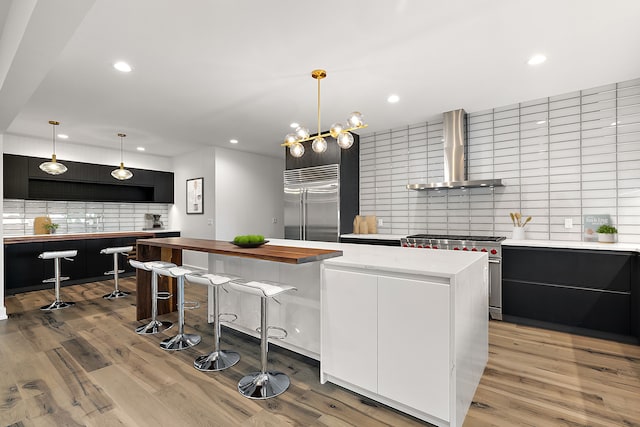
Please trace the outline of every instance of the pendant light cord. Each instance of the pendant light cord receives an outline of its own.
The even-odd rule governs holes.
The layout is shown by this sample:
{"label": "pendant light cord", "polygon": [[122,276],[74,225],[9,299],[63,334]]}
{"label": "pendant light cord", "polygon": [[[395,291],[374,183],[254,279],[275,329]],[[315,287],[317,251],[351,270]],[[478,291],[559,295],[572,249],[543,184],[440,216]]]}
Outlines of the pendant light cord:
{"label": "pendant light cord", "polygon": [[317,104],[318,112],[317,116],[318,122],[318,131],[317,136],[320,137],[321,133],[321,116],[320,97],[320,83],[321,79],[319,77],[317,80],[318,85],[317,94],[318,103]]}
{"label": "pendant light cord", "polygon": [[53,146],[53,152],[54,156],[56,152],[55,146],[56,140],[55,135],[56,137],[55,126],[57,125],[53,124],[52,123],[52,128]]}

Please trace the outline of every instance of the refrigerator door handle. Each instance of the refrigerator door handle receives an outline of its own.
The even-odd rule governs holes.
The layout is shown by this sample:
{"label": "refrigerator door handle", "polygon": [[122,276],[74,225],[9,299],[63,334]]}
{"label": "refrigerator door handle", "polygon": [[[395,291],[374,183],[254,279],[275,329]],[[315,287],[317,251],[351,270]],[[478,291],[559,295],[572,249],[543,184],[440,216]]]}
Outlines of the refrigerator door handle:
{"label": "refrigerator door handle", "polygon": [[302,215],[301,222],[301,240],[306,240],[307,222],[307,189],[304,189],[301,194],[301,217]]}

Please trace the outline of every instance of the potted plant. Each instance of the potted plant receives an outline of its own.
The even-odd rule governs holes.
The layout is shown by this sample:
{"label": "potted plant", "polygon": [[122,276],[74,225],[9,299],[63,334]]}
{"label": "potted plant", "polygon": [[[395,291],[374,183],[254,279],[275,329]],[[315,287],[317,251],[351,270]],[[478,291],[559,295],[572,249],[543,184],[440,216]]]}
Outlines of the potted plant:
{"label": "potted plant", "polygon": [[55,223],[48,223],[43,226],[48,230],[49,234],[55,234],[56,231],[59,226],[59,224]]}
{"label": "potted plant", "polygon": [[606,243],[613,243],[616,241],[617,229],[613,226],[607,225],[605,224],[598,227],[597,231],[598,235],[598,241]]}

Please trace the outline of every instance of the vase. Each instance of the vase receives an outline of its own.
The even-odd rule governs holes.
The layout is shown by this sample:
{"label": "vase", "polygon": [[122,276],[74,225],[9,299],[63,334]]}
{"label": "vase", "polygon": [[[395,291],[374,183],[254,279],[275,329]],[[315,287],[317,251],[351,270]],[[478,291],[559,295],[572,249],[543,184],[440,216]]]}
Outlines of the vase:
{"label": "vase", "polygon": [[522,227],[515,227],[513,228],[512,239],[517,240],[525,240],[525,229]]}
{"label": "vase", "polygon": [[614,233],[598,233],[598,242],[607,243],[614,243],[616,240],[616,234]]}

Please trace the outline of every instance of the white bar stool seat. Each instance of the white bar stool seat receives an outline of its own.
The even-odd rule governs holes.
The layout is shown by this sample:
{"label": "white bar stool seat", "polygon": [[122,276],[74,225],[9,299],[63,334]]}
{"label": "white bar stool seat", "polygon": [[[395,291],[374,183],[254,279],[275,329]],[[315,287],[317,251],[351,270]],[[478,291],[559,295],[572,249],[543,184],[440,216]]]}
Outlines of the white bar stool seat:
{"label": "white bar stool seat", "polygon": [[157,315],[157,301],[169,299],[172,295],[168,292],[158,292],[158,275],[152,271],[153,267],[162,268],[169,268],[176,267],[176,264],[163,261],[149,261],[143,262],[136,260],[129,260],[130,265],[137,269],[139,269],[151,272],[151,282],[152,316],[151,321],[147,324],[136,328],[135,332],[142,335],[151,334],[156,334],[171,328],[174,323],[167,321],[160,321],[156,319]]}
{"label": "white bar stool seat", "polygon": [[[177,279],[177,302],[179,317],[178,328],[179,326],[178,334],[173,337],[164,340],[160,343],[160,347],[169,351],[179,351],[197,345],[201,340],[201,336],[196,334],[184,334],[184,312],[185,308],[184,293],[184,276],[191,273],[202,272],[202,270],[189,269],[181,267],[165,268],[152,267],[152,271],[157,274]],[[196,306],[191,308],[198,308]]]}
{"label": "white bar stool seat", "polygon": [[237,291],[247,293],[261,297],[261,325],[258,330],[261,335],[261,371],[248,374],[241,379],[238,384],[238,390],[243,396],[253,399],[266,399],[277,396],[285,391],[290,386],[290,379],[286,374],[276,371],[267,371],[268,341],[269,337],[268,332],[269,329],[277,329],[285,333],[284,337],[271,337],[281,339],[286,337],[286,330],[279,328],[269,327],[267,321],[268,306],[267,301],[285,292],[296,290],[295,286],[267,281],[253,281],[235,280],[228,283],[229,287]]}
{"label": "white bar stool seat", "polygon": [[126,246],[122,247],[111,247],[103,249],[99,252],[102,254],[113,255],[113,270],[103,273],[106,275],[114,275],[114,290],[110,293],[103,296],[103,298],[108,299],[113,299],[125,297],[130,293],[119,290],[119,274],[124,272],[126,270],[120,270],[118,267],[118,256],[125,254],[133,250],[133,246]]}
{"label": "white bar stool seat", "polygon": [[45,260],[46,259],[54,259],[54,265],[55,277],[53,278],[43,280],[43,283],[55,282],[55,301],[52,303],[41,307],[41,310],[47,311],[67,308],[75,305],[75,302],[65,302],[61,300],[60,293],[60,285],[61,281],[68,280],[70,277],[61,277],[61,259],[65,259],[73,262],[73,257],[77,256],[77,250],[66,250],[64,251],[52,251],[44,252],[38,255],[38,258]]}
{"label": "white bar stool seat", "polygon": [[238,277],[219,273],[190,273],[185,275],[185,279],[191,283],[212,287],[213,305],[214,348],[212,352],[197,357],[194,362],[194,367],[199,370],[208,372],[224,370],[236,364],[240,359],[239,353],[220,349],[220,331],[221,333],[219,306],[219,291],[222,286],[230,281],[239,279]]}

